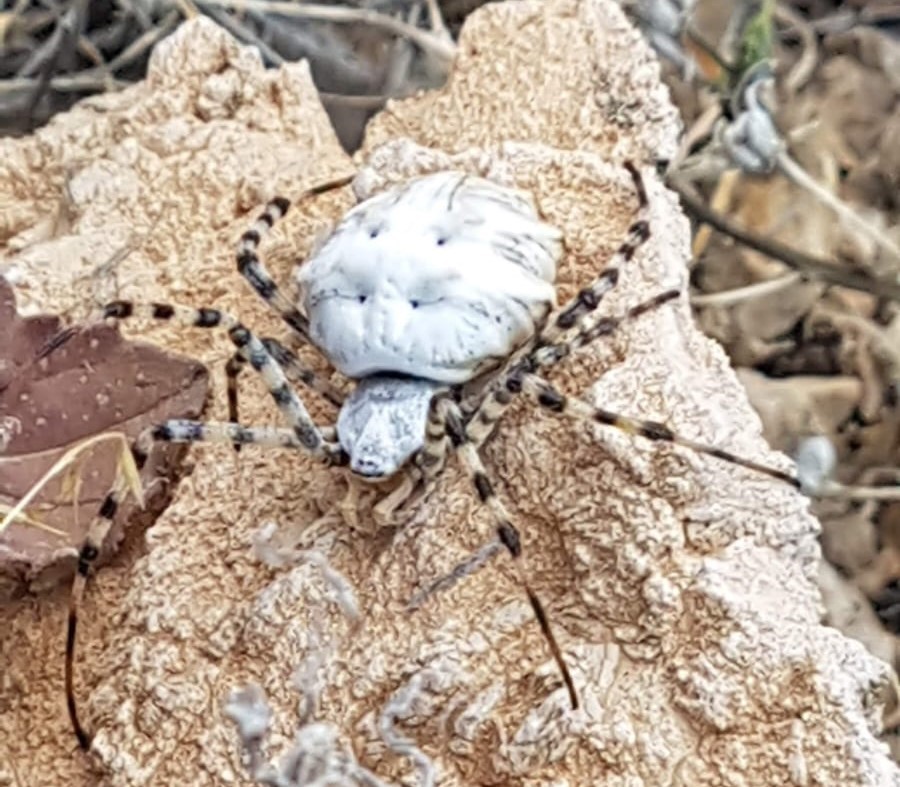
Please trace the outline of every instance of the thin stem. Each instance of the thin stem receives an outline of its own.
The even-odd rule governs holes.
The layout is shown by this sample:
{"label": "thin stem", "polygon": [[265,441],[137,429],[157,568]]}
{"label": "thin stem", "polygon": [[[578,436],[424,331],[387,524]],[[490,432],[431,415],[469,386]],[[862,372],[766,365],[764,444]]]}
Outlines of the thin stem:
{"label": "thin stem", "polygon": [[692,295],[690,299],[692,305],[700,307],[717,306],[721,307],[732,306],[745,301],[774,294],[805,279],[804,275],[797,272],[790,272],[777,277],[742,287],[713,293]]}
{"label": "thin stem", "polygon": [[235,10],[259,11],[297,18],[336,23],[361,23],[385,30],[395,35],[407,38],[426,52],[434,56],[447,65],[457,56],[455,43],[444,40],[433,33],[420,29],[402,21],[378,12],[362,8],[348,8],[306,3],[300,4],[283,0],[204,0],[205,5],[210,6],[214,5]]}
{"label": "thin stem", "polygon": [[888,486],[880,487],[844,485],[834,481],[829,481],[820,489],[815,492],[815,498],[826,498],[846,500],[852,502],[879,501],[889,501],[900,500],[900,486]]}
{"label": "thin stem", "polygon": [[701,221],[708,224],[718,231],[753,249],[785,264],[797,271],[826,282],[870,293],[876,296],[900,301],[900,283],[894,278],[876,278],[865,273],[844,270],[829,261],[817,258],[739,226],[708,207],[689,184],[675,177],[667,181],[670,188],[678,193],[686,211]]}
{"label": "thin stem", "polygon": [[866,235],[880,247],[889,252],[896,262],[900,262],[900,248],[880,230],[864,219],[848,205],[814,179],[795,161],[786,152],[782,152],[778,155],[777,162],[778,167],[787,178],[796,185],[807,190],[836,213],[841,218]]}

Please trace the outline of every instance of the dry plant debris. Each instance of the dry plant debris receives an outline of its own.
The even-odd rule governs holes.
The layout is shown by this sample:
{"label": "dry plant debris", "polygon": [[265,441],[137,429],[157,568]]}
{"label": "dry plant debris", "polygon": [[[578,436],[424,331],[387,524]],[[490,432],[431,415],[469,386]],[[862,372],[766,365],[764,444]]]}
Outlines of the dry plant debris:
{"label": "dry plant debris", "polygon": [[[635,8],[649,34],[676,63],[664,71],[688,130],[679,152],[670,165],[669,178],[684,195],[683,204],[697,224],[692,298],[700,327],[724,344],[762,418],[771,444],[793,453],[811,436],[827,437],[837,457],[833,494],[813,507],[822,522],[825,557],[844,574],[842,583],[822,584],[831,622],[866,643],[881,643],[872,651],[897,668],[898,594],[900,583],[900,396],[900,288],[900,159],[897,154],[900,131],[900,11],[895,3],[775,2],[726,4],[700,0],[695,3],[640,2]],[[846,626],[846,611],[866,598],[871,609]],[[676,17],[661,11],[682,8]]]}
{"label": "dry plant debris", "polygon": [[202,15],[223,26],[241,42],[256,47],[268,67],[305,58],[341,141],[351,149],[359,146],[365,121],[390,98],[408,95],[443,83],[455,50],[451,32],[457,32],[464,16],[486,0],[365,0],[355,3],[301,3],[272,0],[124,0],[114,3],[65,0],[50,7],[39,0],[10,0],[0,3],[0,133],[26,133],[85,96],[121,90],[144,77],[152,48],[187,19]]}
{"label": "dry plant debris", "polygon": [[[535,575],[585,692],[583,711],[572,715],[518,589],[500,560],[411,616],[405,606],[418,587],[482,544],[482,519],[461,474],[451,472],[403,528],[375,536],[349,532],[336,511],[344,491],[332,474],[300,456],[214,448],[196,452],[197,466],[150,532],[141,559],[101,571],[93,585],[80,671],[95,739],[91,763],[73,757],[58,693],[61,615],[53,604],[15,603],[0,608],[4,672],[0,710],[3,776],[26,783],[95,784],[97,767],[107,785],[246,783],[226,699],[246,685],[261,687],[236,697],[254,712],[248,737],[266,734],[264,758],[279,761],[302,752],[297,732],[319,732],[320,749],[387,783],[494,784],[900,784],[900,773],[878,737],[892,692],[891,671],[856,643],[819,623],[817,525],[795,492],[688,454],[641,445],[621,435],[575,429],[517,406],[486,453],[523,528]],[[116,266],[121,295],[220,306],[265,332],[276,323],[233,271],[233,245],[251,213],[273,193],[296,193],[349,168],[303,63],[265,72],[259,56],[201,17],[183,26],[154,49],[146,81],[81,104],[29,138],[0,141],[0,204],[18,206],[0,214],[6,254],[41,308],[70,313],[97,295],[78,255],[89,240],[101,260],[129,241],[135,250]],[[524,0],[487,6],[468,18],[447,88],[393,104],[373,122],[359,163],[364,191],[451,166],[531,190],[547,219],[563,229],[567,251],[559,279],[562,298],[597,271],[626,229],[633,207],[617,158],[676,154],[676,120],[648,51],[614,4],[600,0]],[[684,302],[577,356],[554,381],[629,413],[651,416],[760,460],[773,460],[722,350],[698,333]],[[608,307],[614,312],[687,278],[688,232],[674,197],[655,180],[650,183],[652,242],[627,271]],[[345,191],[316,200],[286,221],[267,248],[268,263],[282,282],[322,229],[353,202]],[[273,551],[317,551],[354,588],[361,619],[350,622],[316,564],[261,565],[250,549],[268,521]],[[230,353],[227,340],[153,326],[141,331],[163,346],[199,356],[217,375]],[[336,650],[316,668],[322,686],[312,717],[289,678],[317,650],[325,637]],[[59,237],[47,234],[46,206],[69,196],[68,220]],[[246,419],[264,424],[273,414],[261,396],[246,396]],[[589,101],[568,89],[593,84]]]}
{"label": "dry plant debris", "polygon": [[[63,330],[60,318],[48,315],[22,317],[17,313],[13,287],[0,276],[0,422],[3,434],[0,449],[0,514],[7,514],[67,452],[106,432],[119,432],[132,441],[145,426],[169,417],[195,417],[202,411],[207,387],[207,372],[201,364],[171,355],[149,344],[125,341],[115,328],[100,324],[77,330],[63,347],[48,350],[48,343]],[[0,531],[0,597],[7,598],[28,588],[33,590],[72,575],[75,551],[84,539],[86,528],[111,484],[121,457],[122,444],[108,441],[94,444],[41,489],[23,514]],[[177,470],[178,450],[160,448],[149,464],[142,481],[147,491],[143,513],[129,504],[117,519],[116,528],[106,546],[110,552],[121,539],[125,524],[148,523],[169,495]]]}

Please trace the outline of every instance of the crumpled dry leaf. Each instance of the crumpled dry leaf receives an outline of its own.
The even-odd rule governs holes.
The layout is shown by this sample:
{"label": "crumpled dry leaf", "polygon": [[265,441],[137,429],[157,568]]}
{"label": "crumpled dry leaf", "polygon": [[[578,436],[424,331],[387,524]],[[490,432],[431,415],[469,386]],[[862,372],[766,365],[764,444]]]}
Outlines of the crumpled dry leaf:
{"label": "crumpled dry leaf", "polygon": [[[0,506],[0,520],[66,452],[90,437],[117,430],[132,440],[147,426],[171,417],[196,417],[202,411],[207,389],[208,374],[203,364],[167,353],[149,344],[126,341],[112,325],[96,324],[73,332],[68,342],[45,353],[48,342],[60,332],[61,318],[48,315],[22,317],[17,314],[14,291],[7,281],[0,276]],[[90,522],[113,481],[121,450],[114,442],[99,442],[71,467],[44,486],[27,510],[28,520],[16,519],[0,532],[0,600],[28,585],[32,591],[73,573],[73,548],[80,546]],[[142,475],[148,493],[142,522],[147,523],[160,509],[170,489],[167,479],[174,473],[177,448],[162,445],[155,450]],[[122,537],[124,523],[135,519],[135,507],[127,504],[118,515],[104,553],[108,555]]]}

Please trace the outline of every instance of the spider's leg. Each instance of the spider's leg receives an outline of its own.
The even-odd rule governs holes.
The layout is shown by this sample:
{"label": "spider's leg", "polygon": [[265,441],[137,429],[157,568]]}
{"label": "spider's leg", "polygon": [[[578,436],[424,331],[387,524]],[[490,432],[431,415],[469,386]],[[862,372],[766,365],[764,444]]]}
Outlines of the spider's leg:
{"label": "spider's leg", "polygon": [[[226,364],[225,370],[226,378],[226,386],[228,409],[228,420],[232,422],[239,422],[239,399],[238,378],[248,362],[240,350],[236,350]],[[234,448],[238,449],[237,444]]]}
{"label": "spider's leg", "polygon": [[[78,554],[78,560],[69,603],[65,660],[65,688],[68,713],[80,747],[84,750],[89,750],[91,738],[79,721],[74,690],[74,664],[78,611],[81,605],[89,573],[102,548],[119,506],[127,493],[127,479],[118,477],[104,499],[97,515],[90,525]],[[293,429],[264,426],[260,427],[246,427],[236,423],[201,422],[179,419],[173,419],[144,430],[138,437],[131,450],[135,464],[139,470],[144,467],[154,442],[227,442],[237,445],[250,444],[306,450],[304,445]]]}
{"label": "spider's leg", "polygon": [[627,433],[650,440],[671,443],[777,479],[799,489],[801,485],[799,479],[791,473],[741,457],[729,451],[678,435],[671,428],[660,422],[624,416],[589,403],[579,398],[564,395],[545,379],[533,373],[525,373],[518,377],[509,379],[509,383],[513,389],[521,390],[544,409],[581,421],[588,421],[608,425]]}
{"label": "spider's leg", "polygon": [[345,397],[344,393],[334,386],[321,376],[301,362],[295,354],[275,338],[265,337],[260,340],[271,355],[285,372],[289,380],[295,383],[301,384],[314,391],[331,404],[338,408],[342,407]]}
{"label": "spider's leg", "polygon": [[630,226],[625,238],[599,275],[589,284],[584,287],[564,305],[549,315],[545,325],[538,338],[538,343],[550,343],[555,341],[561,332],[572,328],[586,315],[596,311],[605,294],[612,290],[618,282],[620,267],[630,262],[638,251],[650,237],[649,210],[649,203],[643,179],[637,167],[629,161],[624,164],[632,177],[639,202],[637,216]]}
{"label": "spider's leg", "polygon": [[384,524],[393,523],[395,512],[411,499],[422,483],[428,487],[440,473],[446,461],[448,442],[444,418],[439,408],[440,397],[433,397],[429,410],[424,445],[416,454],[411,462],[402,469],[403,479],[396,488],[374,506],[373,514],[377,522]]}
{"label": "spider's leg", "polygon": [[[248,230],[242,236],[238,245],[237,258],[237,268],[261,298],[294,330],[301,336],[308,340],[308,320],[299,311],[289,298],[283,294],[274,280],[267,271],[259,258],[258,251],[262,238],[278,220],[282,218],[290,207],[290,202],[286,198],[277,197],[270,201]],[[300,200],[348,185],[353,180],[353,176],[345,176],[309,189],[302,194]]]}
{"label": "spider's leg", "polygon": [[585,314],[571,329],[560,334],[555,341],[537,345],[520,369],[543,369],[554,366],[573,352],[591,343],[601,337],[612,335],[623,325],[680,297],[681,293],[679,289],[669,289],[661,292],[613,317],[602,317],[592,313]]}
{"label": "spider's leg", "polygon": [[562,360],[574,351],[602,336],[611,335],[623,325],[680,296],[679,290],[667,290],[633,307],[616,317],[598,317],[592,312],[584,313],[572,328],[558,335],[556,340],[547,344],[540,344],[523,357],[509,365],[498,375],[497,381],[491,384],[467,423],[467,436],[477,446],[482,446],[519,391],[514,382],[524,374],[551,367]]}
{"label": "spider's leg", "polygon": [[134,317],[172,321],[189,326],[205,328],[225,328],[233,344],[265,382],[272,398],[308,453],[327,463],[339,462],[341,452],[323,438],[321,432],[312,420],[303,402],[291,386],[285,373],[260,340],[235,318],[217,309],[188,307],[161,303],[141,304],[130,301],[114,301],[103,307],[102,314],[104,318],[124,319]]}
{"label": "spider's leg", "polygon": [[[274,338],[264,337],[260,340],[270,354],[281,367],[290,381],[296,384],[302,384],[319,394],[336,407],[340,408],[344,399],[344,394],[300,361],[295,354]],[[238,388],[237,379],[248,362],[241,351],[236,351],[226,364],[226,372],[228,407],[228,421],[239,422],[238,397]]]}
{"label": "spider's leg", "polygon": [[[577,710],[579,702],[573,679],[551,628],[548,617],[542,603],[528,582],[528,570],[523,554],[520,535],[505,505],[495,492],[476,447],[467,437],[462,414],[457,404],[443,396],[439,401],[438,410],[444,418],[448,438],[456,454],[460,457],[480,500],[492,514],[499,542],[509,553],[521,584],[524,588],[533,611],[559,670],[569,695],[572,708]],[[471,573],[493,556],[493,550],[482,548],[473,559],[465,560],[463,571]]]}
{"label": "spider's leg", "polygon": [[[119,506],[127,493],[128,482],[121,472],[104,499],[96,516],[90,524],[78,553],[76,571],[70,595],[67,619],[67,631],[64,669],[66,704],[71,723],[80,748],[85,751],[89,750],[92,737],[79,722],[74,687],[74,665],[78,612],[81,606],[87,581],[92,565],[99,555]],[[152,442],[149,431],[141,433],[131,450],[136,467],[140,470],[145,465]]]}
{"label": "spider's leg", "polygon": [[446,396],[435,396],[431,402],[426,427],[425,444],[415,457],[415,465],[420,471],[426,482],[432,481],[441,471],[445,465],[449,440],[447,431],[446,418],[444,411],[446,407]]}

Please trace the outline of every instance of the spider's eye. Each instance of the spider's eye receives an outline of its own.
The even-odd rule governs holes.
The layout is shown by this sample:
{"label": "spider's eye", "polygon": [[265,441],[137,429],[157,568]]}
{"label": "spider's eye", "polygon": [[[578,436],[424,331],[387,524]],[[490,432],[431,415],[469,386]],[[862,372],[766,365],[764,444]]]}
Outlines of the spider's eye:
{"label": "spider's eye", "polygon": [[359,295],[358,298],[358,302],[362,304],[363,303],[365,303],[367,299],[367,295]]}
{"label": "spider's eye", "polygon": [[373,239],[377,238],[380,232],[379,228],[372,228],[369,232],[369,237]]}
{"label": "spider's eye", "polygon": [[420,305],[418,300],[412,300],[411,299],[410,304],[413,309],[417,309]]}
{"label": "spider's eye", "polygon": [[437,244],[438,246],[442,246],[446,244],[448,238],[444,237],[439,237],[437,240]]}

